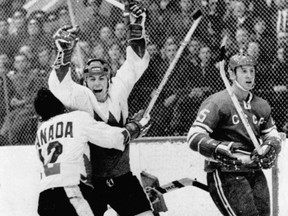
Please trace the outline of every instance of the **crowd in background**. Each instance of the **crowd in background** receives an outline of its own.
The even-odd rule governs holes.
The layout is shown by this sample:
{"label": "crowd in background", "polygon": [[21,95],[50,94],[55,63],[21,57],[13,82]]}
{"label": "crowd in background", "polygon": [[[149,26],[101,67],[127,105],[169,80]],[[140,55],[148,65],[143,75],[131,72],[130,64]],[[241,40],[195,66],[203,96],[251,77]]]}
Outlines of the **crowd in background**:
{"label": "crowd in background", "polygon": [[[151,57],[149,66],[134,88],[129,98],[129,112],[133,113],[146,108],[193,22],[193,13],[199,9],[203,12],[203,16],[191,40],[182,54],[158,99],[151,113],[153,124],[147,136],[170,136],[185,135],[194,121],[199,106],[203,100],[213,93],[225,88],[221,79],[217,65],[219,58],[219,49],[223,36],[228,35],[227,52],[227,57],[240,52],[247,52],[255,58],[257,62],[256,84],[253,91],[270,102],[273,116],[279,131],[288,130],[287,102],[288,68],[287,52],[288,18],[288,1],[284,0],[236,0],[141,0],[148,10],[147,33],[148,37],[147,48]],[[1,76],[0,95],[0,144],[28,144],[34,142],[37,120],[32,104],[35,92],[42,86],[47,86],[47,81],[55,55],[53,48],[53,35],[59,27],[71,24],[68,7],[64,5],[50,12],[46,12],[39,10],[28,13],[23,7],[25,0],[16,0],[10,1],[0,0],[0,72]],[[74,82],[81,82],[81,62],[86,62],[91,58],[101,58],[108,61],[114,76],[125,59],[126,39],[126,28],[122,18],[122,11],[114,6],[109,17],[99,13],[102,1],[94,0],[83,1],[93,12],[91,16],[80,25],[81,32],[79,44],[82,60],[76,54],[73,58],[73,69],[72,74]]]}

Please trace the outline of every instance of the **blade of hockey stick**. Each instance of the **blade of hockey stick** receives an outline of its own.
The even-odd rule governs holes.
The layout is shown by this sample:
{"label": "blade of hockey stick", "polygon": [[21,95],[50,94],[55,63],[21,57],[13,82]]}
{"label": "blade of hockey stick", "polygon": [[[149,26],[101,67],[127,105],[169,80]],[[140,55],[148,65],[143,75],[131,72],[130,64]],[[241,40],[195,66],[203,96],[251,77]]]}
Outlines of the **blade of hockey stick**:
{"label": "blade of hockey stick", "polygon": [[233,92],[229,82],[226,76],[225,71],[225,66],[224,68],[225,60],[225,47],[227,39],[227,36],[225,36],[222,43],[220,52],[221,56],[220,67],[220,74],[223,81],[228,92],[241,120],[253,144],[255,148],[259,155],[263,154],[262,153],[260,145],[246,117],[245,118],[245,114],[238,101],[238,100]]}
{"label": "blade of hockey stick", "polygon": [[203,190],[208,192],[208,186],[200,182],[198,182],[195,178],[194,180],[189,178],[181,178],[183,179],[176,180],[162,186],[153,188],[155,189],[162,194],[168,193],[168,192],[188,186],[194,186],[199,188]]}

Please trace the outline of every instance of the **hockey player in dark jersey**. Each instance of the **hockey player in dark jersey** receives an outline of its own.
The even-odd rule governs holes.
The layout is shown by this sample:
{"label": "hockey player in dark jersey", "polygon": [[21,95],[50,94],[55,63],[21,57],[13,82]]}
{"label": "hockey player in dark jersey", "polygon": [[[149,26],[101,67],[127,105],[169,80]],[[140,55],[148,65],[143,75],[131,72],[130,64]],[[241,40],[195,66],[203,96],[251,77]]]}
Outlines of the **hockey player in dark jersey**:
{"label": "hockey player in dark jersey", "polygon": [[[62,28],[57,31],[54,38],[58,51],[57,60],[50,75],[48,83],[50,89],[57,98],[66,106],[70,108],[87,111],[91,115],[97,120],[102,120],[108,123],[109,125],[122,127],[128,120],[128,97],[134,85],[144,72],[148,66],[149,62],[149,55],[146,49],[145,32],[145,25],[146,11],[141,4],[131,1],[123,16],[130,16],[130,22],[128,22],[127,33],[128,46],[126,50],[126,60],[117,72],[115,77],[111,77],[111,70],[108,63],[101,59],[93,59],[87,62],[83,73],[84,81],[84,85],[79,85],[72,81],[70,64],[72,52],[78,37],[78,30],[73,28]],[[129,159],[129,145],[126,146],[124,152],[112,149],[108,150],[94,145],[90,145],[92,170],[92,182],[94,189],[88,201],[92,209],[95,216],[103,216],[109,204],[119,215],[148,215],[152,216],[151,206],[149,200],[135,175],[132,174]],[[138,137],[141,133],[137,133],[133,138]]]}
{"label": "hockey player in dark jersey", "polygon": [[[281,141],[275,125],[271,116],[271,108],[265,100],[255,95],[251,92],[255,83],[256,69],[254,59],[246,54],[241,53],[231,57],[229,61],[229,75],[232,82],[232,89],[238,100],[248,120],[255,135],[260,140],[262,155],[258,154],[243,124],[240,119],[227,90],[221,91],[212,95],[203,102],[198,112],[197,117],[189,131],[187,139],[190,148],[195,151],[206,157],[205,164],[205,170],[207,173],[207,182],[210,194],[215,204],[223,215],[252,216],[266,216],[270,215],[270,197],[267,182],[262,169],[269,169],[274,165],[281,148]],[[244,152],[249,154],[250,162],[244,161],[238,155]]]}

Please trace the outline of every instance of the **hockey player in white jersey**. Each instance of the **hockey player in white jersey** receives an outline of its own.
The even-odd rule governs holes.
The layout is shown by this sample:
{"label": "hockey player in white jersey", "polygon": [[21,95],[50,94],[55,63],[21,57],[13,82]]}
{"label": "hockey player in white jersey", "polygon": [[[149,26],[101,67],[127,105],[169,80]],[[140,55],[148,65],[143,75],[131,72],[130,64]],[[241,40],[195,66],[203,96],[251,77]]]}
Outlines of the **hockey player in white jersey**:
{"label": "hockey player in white jersey", "polygon": [[[145,26],[146,10],[139,3],[132,1],[132,3],[126,5],[124,14],[127,21],[127,32],[128,46],[126,50],[126,60],[117,72],[115,77],[111,77],[111,71],[109,65],[104,60],[98,59],[93,59],[88,62],[84,70],[84,85],[82,86],[77,84],[72,81],[70,64],[71,60],[71,54],[77,41],[78,33],[78,28],[62,28],[57,31],[54,38],[58,51],[57,60],[51,73],[48,81],[49,87],[55,96],[66,106],[73,109],[85,110],[91,114],[97,120],[102,120],[113,126],[122,126],[126,124],[128,116],[128,97],[133,87],[148,66],[149,62],[149,55],[146,49],[145,32]],[[132,174],[129,161],[129,145],[125,147],[124,152],[99,147],[94,145],[90,145],[91,155],[93,192],[88,200],[93,212],[97,216],[103,216],[109,204],[119,215],[153,215],[150,203],[137,178]],[[131,19],[127,19],[127,13],[129,18]]]}
{"label": "hockey player in white jersey", "polygon": [[62,215],[65,211],[65,215],[74,216],[90,216],[94,215],[88,203],[85,198],[93,188],[88,184],[87,179],[89,174],[86,170],[89,162],[88,158],[84,155],[85,149],[89,148],[88,141],[103,148],[112,149],[116,151],[122,152],[131,139],[132,134],[137,133],[140,128],[148,123],[145,118],[140,121],[129,122],[124,128],[114,127],[102,122],[96,122],[87,112],[81,111],[74,111],[67,113],[63,104],[46,88],[42,88],[37,93],[34,103],[36,113],[40,116],[42,123],[37,131],[36,146],[42,166],[40,178],[40,195],[39,199],[38,212],[40,216],[53,216]]}

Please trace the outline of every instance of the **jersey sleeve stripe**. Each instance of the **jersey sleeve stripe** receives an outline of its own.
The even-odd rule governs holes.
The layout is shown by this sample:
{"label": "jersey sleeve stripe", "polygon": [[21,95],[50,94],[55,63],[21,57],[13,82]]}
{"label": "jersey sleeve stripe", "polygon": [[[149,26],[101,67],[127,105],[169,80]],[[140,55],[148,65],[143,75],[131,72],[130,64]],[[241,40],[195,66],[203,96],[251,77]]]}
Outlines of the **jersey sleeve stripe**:
{"label": "jersey sleeve stripe", "polygon": [[261,131],[261,134],[265,134],[270,132],[276,129],[276,126],[275,125],[267,129]]}
{"label": "jersey sleeve stripe", "polygon": [[205,124],[199,122],[195,122],[194,121],[193,126],[198,126],[204,129],[210,133],[213,133],[213,131],[210,127]]}

